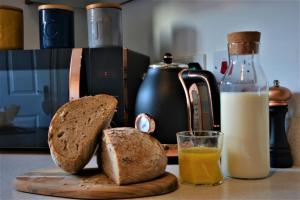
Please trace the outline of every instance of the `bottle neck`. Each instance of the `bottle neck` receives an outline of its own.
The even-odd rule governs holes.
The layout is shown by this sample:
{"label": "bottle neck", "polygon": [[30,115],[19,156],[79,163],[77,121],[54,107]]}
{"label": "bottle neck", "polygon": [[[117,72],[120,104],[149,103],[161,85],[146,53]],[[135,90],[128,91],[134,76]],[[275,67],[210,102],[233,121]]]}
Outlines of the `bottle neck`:
{"label": "bottle neck", "polygon": [[228,92],[267,92],[267,83],[262,69],[260,65],[259,60],[258,43],[236,43],[230,44],[229,53],[229,57],[230,63],[229,67],[226,72],[221,84],[221,91]]}
{"label": "bottle neck", "polygon": [[259,42],[239,42],[237,43],[229,43],[228,46],[230,65],[230,67],[229,67],[231,71],[226,75],[231,75],[233,69],[234,77],[241,83],[255,83],[257,80],[257,74],[259,69],[256,68],[260,68],[259,57]]}

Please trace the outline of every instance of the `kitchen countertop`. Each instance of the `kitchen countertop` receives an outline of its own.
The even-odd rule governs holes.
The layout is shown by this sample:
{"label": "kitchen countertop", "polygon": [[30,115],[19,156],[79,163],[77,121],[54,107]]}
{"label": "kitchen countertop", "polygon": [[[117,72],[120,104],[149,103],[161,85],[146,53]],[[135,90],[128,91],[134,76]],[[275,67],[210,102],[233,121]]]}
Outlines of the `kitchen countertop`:
{"label": "kitchen countertop", "polygon": [[[300,199],[300,168],[292,167],[294,168],[282,169],[273,169],[268,178],[257,180],[244,180],[227,178],[224,183],[218,186],[209,187],[207,186],[179,185],[179,188],[174,192],[168,194],[140,199],[158,199],[162,200],[185,199],[261,199]],[[50,155],[45,153],[20,153],[2,152],[0,155],[0,200],[25,200],[29,199],[42,200],[58,200],[56,199],[66,200],[66,198],[61,198],[38,195],[19,192],[14,190],[13,185],[13,181],[16,176],[29,171],[36,169],[56,167],[52,161]],[[178,165],[168,165],[167,170],[168,171],[178,176]],[[87,167],[96,167],[96,161],[94,157]]]}

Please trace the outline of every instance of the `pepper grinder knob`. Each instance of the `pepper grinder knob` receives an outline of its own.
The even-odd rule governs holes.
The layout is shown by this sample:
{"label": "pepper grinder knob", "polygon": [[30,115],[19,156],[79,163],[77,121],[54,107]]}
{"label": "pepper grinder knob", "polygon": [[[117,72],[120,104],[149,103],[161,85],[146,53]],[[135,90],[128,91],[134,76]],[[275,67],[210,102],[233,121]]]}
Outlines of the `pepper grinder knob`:
{"label": "pepper grinder knob", "polygon": [[274,87],[279,87],[279,82],[280,84],[279,80],[275,80],[273,81]]}

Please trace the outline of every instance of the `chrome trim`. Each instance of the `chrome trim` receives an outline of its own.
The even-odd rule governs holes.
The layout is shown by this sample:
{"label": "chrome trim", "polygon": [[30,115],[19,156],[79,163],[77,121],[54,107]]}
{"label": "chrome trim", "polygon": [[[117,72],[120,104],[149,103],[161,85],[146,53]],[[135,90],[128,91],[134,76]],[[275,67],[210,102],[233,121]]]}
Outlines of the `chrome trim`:
{"label": "chrome trim", "polygon": [[[192,124],[193,122],[193,130],[203,130],[204,124],[203,125],[202,108],[202,103],[200,93],[198,87],[196,83],[194,83],[190,86],[189,90],[189,94],[190,100],[191,106],[192,104],[191,108],[193,111]],[[195,110],[198,110],[198,117],[199,121],[197,122],[195,122]],[[198,98],[199,99],[194,99],[193,95],[193,91],[195,91]],[[197,101],[198,101],[198,103],[194,103]]]}
{"label": "chrome trim", "polygon": [[80,74],[82,55],[82,48],[73,48],[72,51],[70,63],[69,80],[69,101],[71,101],[80,98]]}
{"label": "chrome trim", "polygon": [[200,74],[192,74],[194,73],[190,74],[189,72],[188,76],[191,77],[198,77],[202,79],[206,82],[208,89],[209,96],[210,108],[212,119],[212,127],[216,128],[219,127],[221,126],[219,125],[215,125],[214,117],[214,113],[213,109],[212,100],[211,87],[207,78]]}
{"label": "chrome trim", "polygon": [[191,106],[189,98],[189,94],[184,81],[182,75],[185,71],[188,71],[188,69],[184,69],[182,70],[178,73],[178,77],[183,87],[186,98],[187,111],[188,113],[187,112],[188,118],[188,127],[189,131],[192,131],[192,127],[191,112]]}
{"label": "chrome trim", "polygon": [[168,64],[161,62],[162,63],[152,64],[148,67],[150,68],[159,69],[175,69],[179,68],[186,69],[188,68],[188,65],[184,64],[174,63]]}

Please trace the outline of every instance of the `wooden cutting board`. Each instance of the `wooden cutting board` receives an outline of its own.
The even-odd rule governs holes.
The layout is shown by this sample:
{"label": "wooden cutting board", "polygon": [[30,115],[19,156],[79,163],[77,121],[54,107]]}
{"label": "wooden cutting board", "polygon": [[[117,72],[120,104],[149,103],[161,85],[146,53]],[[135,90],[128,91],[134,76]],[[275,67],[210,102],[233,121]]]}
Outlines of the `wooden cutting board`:
{"label": "wooden cutting board", "polygon": [[19,191],[37,194],[61,197],[89,199],[104,199],[129,198],[151,196],[163,194],[171,192],[177,189],[178,185],[177,179],[173,174],[166,172],[161,176],[151,181],[129,185],[119,186],[115,184],[107,177],[103,174],[100,173],[98,169],[85,169],[78,175],[71,175],[59,169],[42,169],[29,172],[15,178],[15,188]]}

